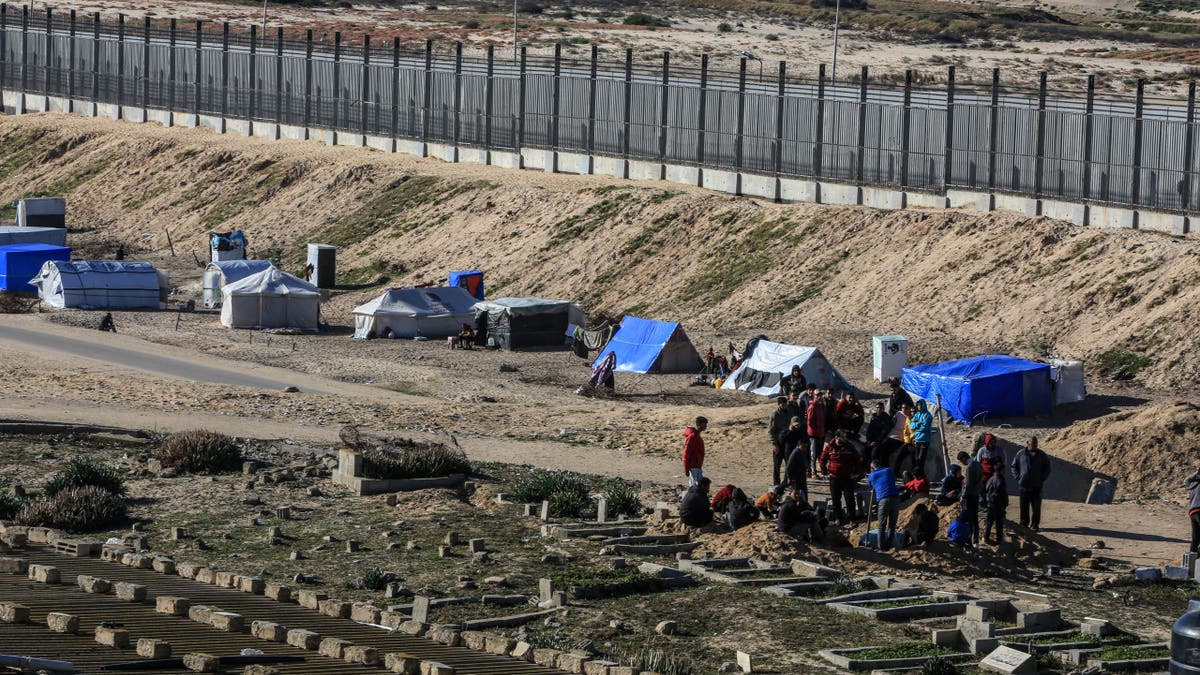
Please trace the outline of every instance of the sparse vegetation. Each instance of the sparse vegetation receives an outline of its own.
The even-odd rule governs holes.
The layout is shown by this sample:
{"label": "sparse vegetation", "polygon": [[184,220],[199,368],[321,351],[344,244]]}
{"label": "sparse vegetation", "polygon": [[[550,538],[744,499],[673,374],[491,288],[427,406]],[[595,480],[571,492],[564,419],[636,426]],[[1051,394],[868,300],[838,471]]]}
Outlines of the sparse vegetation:
{"label": "sparse vegetation", "polygon": [[28,503],[14,518],[16,524],[57,528],[72,532],[87,532],[107,527],[125,518],[127,513],[127,506],[124,498],[98,486],[66,487],[52,496],[44,495]]}
{"label": "sparse vegetation", "polygon": [[960,675],[961,671],[954,663],[939,656],[935,656],[927,662],[921,668],[920,675]]}
{"label": "sparse vegetation", "polygon": [[124,480],[120,474],[114,469],[88,458],[81,457],[70,460],[67,465],[44,484],[43,489],[43,494],[48,497],[52,497],[66,488],[93,486],[101,488],[115,495],[121,496],[125,494]]}
{"label": "sparse vegetation", "polygon": [[669,23],[662,19],[643,13],[635,12],[625,16],[623,20],[623,25],[640,26],[662,27],[669,26]]}
{"label": "sparse vegetation", "polygon": [[939,646],[929,642],[911,642],[907,643],[899,643],[871,648],[853,653],[852,658],[856,659],[873,660],[943,656],[954,653],[955,650]]}
{"label": "sparse vegetation", "polygon": [[0,493],[0,520],[5,520],[13,518],[25,505],[26,501],[11,491],[6,490]]}
{"label": "sparse vegetation", "polygon": [[367,448],[362,451],[364,476],[380,479],[404,479],[437,477],[469,473],[471,469],[469,460],[462,450],[434,442],[420,442],[409,439],[397,439],[388,447]]}
{"label": "sparse vegetation", "polygon": [[607,502],[608,516],[636,516],[642,512],[642,505],[636,491],[630,486],[617,484],[611,486],[605,491],[604,496]]}
{"label": "sparse vegetation", "polygon": [[1122,348],[1112,348],[1097,355],[1092,359],[1098,371],[1105,375],[1118,380],[1132,379],[1140,371],[1153,363],[1152,357],[1139,354]]}
{"label": "sparse vegetation", "polygon": [[220,433],[204,430],[194,430],[171,434],[165,437],[153,452],[153,457],[161,462],[164,468],[172,468],[185,473],[217,473],[237,469],[242,461],[241,448],[234,440]]}

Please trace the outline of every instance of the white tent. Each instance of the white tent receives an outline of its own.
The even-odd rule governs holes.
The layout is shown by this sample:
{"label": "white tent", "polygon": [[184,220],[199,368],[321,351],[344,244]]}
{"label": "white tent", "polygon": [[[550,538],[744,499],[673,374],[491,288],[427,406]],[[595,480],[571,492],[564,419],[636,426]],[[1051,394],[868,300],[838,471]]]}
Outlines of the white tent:
{"label": "white tent", "polygon": [[272,266],[265,270],[225,286],[223,293],[224,299],[221,311],[221,324],[233,328],[290,328],[302,330],[317,330],[319,321],[320,294],[316,287],[294,276],[285,273]]}
{"label": "white tent", "polygon": [[734,372],[723,382],[722,389],[746,391],[765,396],[779,395],[780,389],[780,379],[790,374],[793,366],[798,365],[805,380],[824,390],[847,390],[851,387],[817,348],[776,343],[763,339],[758,339],[750,354]]}
{"label": "white tent", "polygon": [[424,337],[439,338],[458,334],[463,324],[474,325],[474,314],[473,305],[478,301],[464,288],[456,287],[414,288],[390,289],[378,297],[354,309],[355,323],[355,338],[382,337],[385,330],[390,328],[394,338]]}
{"label": "white tent", "polygon": [[48,306],[57,309],[71,308],[92,309],[159,309],[161,281],[165,281],[165,275],[146,262],[104,261],[47,261],[30,283],[38,289],[39,299]]}
{"label": "white tent", "polygon": [[1084,400],[1087,395],[1083,362],[1075,360],[1050,359],[1051,377],[1054,394],[1054,405],[1060,405]]}
{"label": "white tent", "polygon": [[240,280],[271,267],[270,261],[264,260],[230,260],[208,263],[203,276],[203,299],[204,307],[209,308],[221,307],[222,302],[222,293],[224,286]]}
{"label": "white tent", "polygon": [[66,246],[67,230],[61,227],[34,227],[0,226],[0,245],[31,243],[38,243],[56,246]]}

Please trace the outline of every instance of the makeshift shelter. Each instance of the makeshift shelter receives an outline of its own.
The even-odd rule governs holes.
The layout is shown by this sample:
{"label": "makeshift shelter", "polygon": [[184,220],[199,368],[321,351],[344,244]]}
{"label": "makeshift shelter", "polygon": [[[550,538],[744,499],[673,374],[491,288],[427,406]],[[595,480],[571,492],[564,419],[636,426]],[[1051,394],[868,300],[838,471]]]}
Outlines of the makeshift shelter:
{"label": "makeshift shelter", "polygon": [[581,307],[571,302],[528,297],[524,298],[503,298],[475,303],[476,330],[485,333],[485,344],[507,350],[555,347],[563,348],[566,342],[565,333],[569,324],[584,325],[586,317]]}
{"label": "makeshift shelter", "polygon": [[452,287],[456,286],[465,288],[473,297],[480,301],[485,300],[484,283],[484,276],[482,271],[476,270],[470,270],[466,271],[455,271],[449,273],[447,285]]}
{"label": "makeshift shelter", "polygon": [[903,369],[902,386],[913,395],[936,404],[940,394],[940,405],[950,417],[970,425],[979,417],[996,418],[1043,414],[1051,412],[1053,397],[1050,366],[1005,355],[985,355],[972,358],[933,364],[924,364]]}
{"label": "makeshift shelter", "polygon": [[60,261],[69,261],[71,248],[36,243],[0,245],[0,290],[11,292],[21,292],[32,293],[38,291],[29,281],[38,275],[45,262],[53,260]]}
{"label": "makeshift shelter", "polygon": [[233,328],[288,328],[300,330],[317,330],[319,321],[320,294],[315,286],[273,267],[269,268],[225,286],[221,315],[221,324]]}
{"label": "makeshift shelter", "polygon": [[17,204],[16,225],[23,227],[41,227],[66,228],[65,220],[66,204],[65,198],[59,197],[43,197],[39,198],[27,198],[20,200]]}
{"label": "makeshift shelter", "polygon": [[222,303],[222,293],[225,286],[272,267],[271,261],[263,260],[230,260],[208,263],[203,276],[203,303],[206,308],[220,307]]}
{"label": "makeshift shelter", "polygon": [[247,241],[243,232],[239,230],[221,233],[209,232],[210,244],[211,262],[217,262],[231,260],[242,260],[246,258]]}
{"label": "makeshift shelter", "polygon": [[0,245],[37,243],[58,246],[66,246],[67,232],[66,228],[50,227],[36,227],[0,226]]}
{"label": "makeshift shelter", "polygon": [[1051,367],[1051,377],[1054,388],[1054,405],[1060,405],[1084,400],[1087,396],[1083,363],[1077,360],[1050,359],[1049,363]]}
{"label": "makeshift shelter", "polygon": [[616,372],[658,373],[696,372],[701,366],[700,356],[679,323],[652,320],[626,315],[592,366],[600,365],[610,352],[616,355],[617,362],[615,368]]}
{"label": "makeshift shelter", "polygon": [[754,344],[753,350],[745,356],[740,366],[726,378],[721,389],[738,390],[766,396],[779,395],[781,379],[791,373],[793,366],[799,366],[806,382],[815,384],[821,390],[849,390],[850,386],[818,348],[777,343],[759,339]]}
{"label": "makeshift shelter", "polygon": [[473,307],[477,300],[465,289],[458,287],[428,287],[416,288],[390,289],[378,297],[354,309],[355,325],[355,338],[382,337],[389,328],[392,337],[401,338],[425,337],[430,338],[440,338],[458,334],[463,324],[473,324],[475,315]]}
{"label": "makeshift shelter", "polygon": [[55,309],[73,308],[88,309],[159,309],[165,275],[147,262],[103,261],[47,261],[31,282],[43,303]]}

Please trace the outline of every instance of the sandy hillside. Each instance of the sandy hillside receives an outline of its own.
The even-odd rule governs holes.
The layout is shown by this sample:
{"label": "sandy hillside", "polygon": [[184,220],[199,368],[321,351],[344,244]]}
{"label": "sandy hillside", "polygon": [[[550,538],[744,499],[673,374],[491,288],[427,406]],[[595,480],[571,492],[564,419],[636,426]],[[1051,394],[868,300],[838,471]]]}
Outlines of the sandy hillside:
{"label": "sandy hillside", "polygon": [[590,311],[633,312],[733,334],[762,329],[778,339],[799,341],[830,331],[861,335],[898,332],[913,339],[913,361],[959,357],[994,349],[1034,358],[1054,354],[1089,359],[1094,371],[1107,351],[1112,371],[1130,362],[1144,384],[1191,389],[1200,373],[1200,358],[1190,346],[1200,312],[1198,240],[1136,231],[1106,231],[1016,215],[772,204],[673,185],[501,170],[307,143],[279,143],[152,126],[44,115],[0,121],[0,201],[27,195],[67,194],[80,255],[105,255],[121,242],[135,251],[163,251],[168,228],[182,258],[203,257],[208,230],[245,229],[255,255],[277,257],[284,269],[299,270],[306,241],[339,245],[341,282],[366,286],[337,296],[325,311],[334,321],[348,321],[348,310],[385,286],[438,280],[450,269],[484,268],[491,295],[539,294],[582,301]]}

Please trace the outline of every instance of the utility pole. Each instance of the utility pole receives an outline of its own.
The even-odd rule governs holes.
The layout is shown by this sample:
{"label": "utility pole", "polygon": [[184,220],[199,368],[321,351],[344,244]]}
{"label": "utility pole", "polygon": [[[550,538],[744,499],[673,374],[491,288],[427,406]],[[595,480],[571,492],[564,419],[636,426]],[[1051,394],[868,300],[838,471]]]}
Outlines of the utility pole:
{"label": "utility pole", "polygon": [[836,83],[836,76],[840,19],[840,0],[836,0],[835,9],[835,21],[832,66],[831,78],[831,82]]}
{"label": "utility pole", "polygon": [[514,39],[513,52],[514,64],[518,63],[518,0],[514,0],[513,7],[513,31]]}

